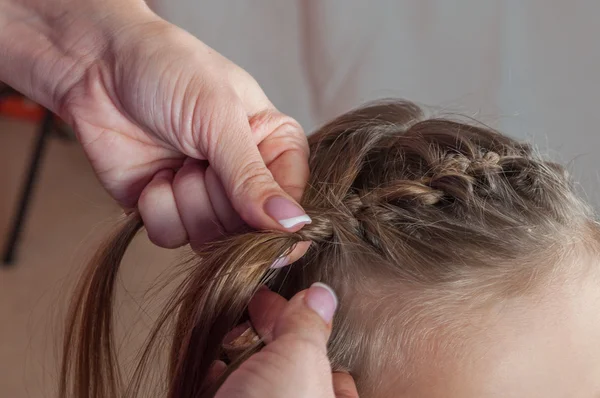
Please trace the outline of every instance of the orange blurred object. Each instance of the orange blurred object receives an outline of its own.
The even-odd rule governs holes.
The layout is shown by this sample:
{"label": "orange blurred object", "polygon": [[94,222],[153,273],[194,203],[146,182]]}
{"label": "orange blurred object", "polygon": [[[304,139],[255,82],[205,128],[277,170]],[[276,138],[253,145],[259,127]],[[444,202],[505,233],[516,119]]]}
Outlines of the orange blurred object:
{"label": "orange blurred object", "polygon": [[[24,120],[35,123],[41,122],[45,114],[46,109],[40,105],[20,95],[9,95],[3,98],[0,98],[0,116]],[[55,121],[61,124],[62,120],[57,116],[55,116]]]}
{"label": "orange blurred object", "polygon": [[15,118],[22,119],[34,122],[38,122],[42,120],[45,110],[43,107],[23,97],[17,96],[8,96],[0,100],[0,115]]}

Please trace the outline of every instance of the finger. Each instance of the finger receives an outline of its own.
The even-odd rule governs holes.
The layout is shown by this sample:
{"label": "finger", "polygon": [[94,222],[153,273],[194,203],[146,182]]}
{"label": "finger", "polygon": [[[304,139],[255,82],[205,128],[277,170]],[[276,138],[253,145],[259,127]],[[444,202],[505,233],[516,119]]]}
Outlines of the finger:
{"label": "finger", "polygon": [[[221,99],[211,117],[214,123],[208,123],[208,130],[202,132],[201,149],[206,154],[211,165],[215,170],[238,214],[252,227],[263,229],[274,229],[296,231],[311,220],[293,198],[282,190],[267,167],[253,139],[247,117],[238,99],[232,98],[224,103]],[[293,147],[283,148],[281,152],[299,150]]]}
{"label": "finger", "polygon": [[216,174],[213,168],[209,167],[206,172],[206,183],[207,189],[214,211],[225,231],[230,233],[238,231],[243,227],[244,222],[233,207],[222,184]]}
{"label": "finger", "polygon": [[248,310],[251,323],[254,329],[264,342],[268,344],[272,341],[273,331],[276,322],[283,312],[288,303],[286,299],[278,294],[267,289],[261,289],[253,297],[248,306]]}
{"label": "finger", "polygon": [[[272,161],[268,165],[269,170],[271,171],[276,182],[280,185],[282,189],[296,200],[300,201],[302,197],[305,187],[309,177],[308,156],[305,152],[297,149],[290,149],[281,153]],[[260,146],[261,153],[266,146],[279,144],[270,142],[263,142]]]}
{"label": "finger", "polygon": [[357,388],[353,378],[350,374],[343,372],[334,372],[332,376],[335,395],[336,398],[359,398]]}
{"label": "finger", "polygon": [[[309,151],[308,142],[303,130],[296,121],[278,112],[268,112],[268,116],[261,116],[260,119],[263,124],[257,126],[258,122],[253,119],[249,122],[253,128],[253,135],[264,136],[259,143],[259,151],[275,180],[281,187],[286,192],[296,200],[300,201],[309,177],[309,170],[308,163]],[[268,134],[264,134],[263,130],[267,130]]]}
{"label": "finger", "polygon": [[214,385],[226,370],[227,366],[224,361],[218,360],[214,361],[209,370],[206,381],[208,385],[209,386],[210,386]]}
{"label": "finger", "polygon": [[271,267],[272,268],[281,268],[293,263],[302,257],[306,252],[309,248],[311,243],[310,241],[304,241],[296,243],[293,248],[291,252],[288,254],[275,260]]}
{"label": "finger", "polygon": [[198,249],[199,246],[220,236],[223,232],[223,228],[218,219],[213,208],[207,189],[206,178],[206,166],[199,161],[191,160],[186,160],[183,166],[176,174],[173,184],[173,190],[178,210],[184,227],[189,237],[190,243],[193,249]]}
{"label": "finger", "polygon": [[315,283],[308,289],[299,293],[291,299],[276,322],[273,331],[273,339],[275,340],[286,337],[310,343],[315,347],[322,350],[325,355],[327,350],[326,346],[331,332],[331,325],[335,311],[337,307],[337,297],[331,288],[324,284],[320,283]]}
{"label": "finger", "polygon": [[187,242],[188,237],[178,211],[174,196],[172,184],[175,173],[171,170],[162,170],[156,174],[150,182],[144,189],[141,194],[138,203],[138,208],[148,234],[150,240],[157,245],[166,248],[175,248],[183,245]]}
{"label": "finger", "polygon": [[245,353],[248,349],[257,345],[261,340],[259,336],[249,322],[245,322],[237,326],[226,335],[223,341],[222,348],[225,354],[226,354],[230,361],[234,361],[241,355]]}
{"label": "finger", "polygon": [[250,323],[246,321],[234,327],[231,331],[226,334],[223,340],[223,346],[229,349],[242,348],[246,348],[251,345],[260,342],[260,337],[256,333]]}
{"label": "finger", "polygon": [[250,115],[248,122],[250,126],[255,143],[258,145],[280,128],[288,125],[290,129],[297,131],[301,139],[303,136],[303,142],[301,146],[308,150],[308,142],[305,134],[299,123],[294,119],[280,112],[271,104],[259,109],[253,108],[256,110],[247,113]]}
{"label": "finger", "polygon": [[[282,309],[274,327],[273,334],[274,340],[268,343],[262,350],[251,357],[245,362],[225,382],[217,395],[221,397],[244,395],[253,392],[252,396],[288,396],[333,397],[333,390],[331,368],[327,355],[327,341],[330,334],[331,322],[337,303],[335,295],[328,286],[318,283],[294,296]],[[263,289],[257,293],[257,297],[281,303],[286,301],[282,298],[274,299],[277,295]]]}

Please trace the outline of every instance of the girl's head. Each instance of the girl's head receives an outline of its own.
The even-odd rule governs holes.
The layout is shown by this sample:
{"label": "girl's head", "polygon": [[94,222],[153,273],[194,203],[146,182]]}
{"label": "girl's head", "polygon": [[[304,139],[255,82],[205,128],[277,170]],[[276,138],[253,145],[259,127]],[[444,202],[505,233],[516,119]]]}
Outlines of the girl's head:
{"label": "girl's head", "polygon": [[344,368],[354,374],[364,396],[462,397],[592,397],[600,395],[600,316],[599,257],[600,229],[588,207],[576,195],[563,167],[540,158],[529,145],[522,144],[487,128],[441,119],[427,119],[414,104],[391,102],[368,107],[346,114],[323,127],[312,139],[311,179],[302,204],[313,211],[314,223],[303,230],[313,241],[312,251],[282,274],[276,286],[291,294],[318,280],[332,285],[341,299],[329,353],[335,367]]}
{"label": "girl's head", "polygon": [[[297,233],[247,231],[207,245],[184,270],[186,277],[159,320],[128,391],[138,389],[152,347],[158,345],[162,330],[170,330],[170,357],[166,383],[169,398],[211,396],[203,382],[211,362],[221,356],[223,336],[245,317],[246,306],[259,285],[265,283],[287,297],[319,280],[335,288],[340,301],[329,349],[333,368],[350,372],[356,379],[362,397],[592,397],[600,395],[600,317],[594,316],[600,309],[599,269],[600,229],[588,207],[576,195],[563,167],[540,158],[531,148],[485,127],[443,119],[428,119],[411,103],[394,101],[374,104],[341,116],[311,136],[311,175],[302,204],[314,221]],[[100,253],[80,287],[73,309],[65,349],[62,392],[91,397],[110,392],[120,395],[119,376],[111,346],[111,297],[120,258],[139,221],[135,218]],[[268,266],[302,240],[313,242],[303,259],[284,269],[272,270]]]}

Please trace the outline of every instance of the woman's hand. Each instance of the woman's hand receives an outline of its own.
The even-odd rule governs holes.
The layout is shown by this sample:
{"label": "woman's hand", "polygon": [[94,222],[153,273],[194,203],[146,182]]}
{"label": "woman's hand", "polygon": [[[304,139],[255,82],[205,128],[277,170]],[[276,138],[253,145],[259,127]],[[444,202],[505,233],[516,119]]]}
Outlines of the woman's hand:
{"label": "woman's hand", "polygon": [[301,398],[359,398],[352,376],[344,373],[332,373],[327,354],[327,343],[331,330],[331,322],[338,302],[330,288],[321,284],[315,284],[310,288],[297,294],[289,302],[277,294],[266,289],[258,291],[250,304],[249,310],[253,325],[266,344],[262,350],[252,356],[230,375],[218,391],[216,398],[268,398],[272,397]]}
{"label": "woman's hand", "polygon": [[186,32],[159,18],[140,0],[0,0],[0,51],[6,55],[0,58],[0,79],[58,113],[72,124],[99,179],[108,192],[125,208],[138,207],[152,241],[163,247],[176,247],[188,242],[197,245],[240,227],[244,222],[255,228],[295,231],[310,220],[298,204],[308,177],[308,147],[305,135],[296,121],[276,110],[254,79],[246,72]]}

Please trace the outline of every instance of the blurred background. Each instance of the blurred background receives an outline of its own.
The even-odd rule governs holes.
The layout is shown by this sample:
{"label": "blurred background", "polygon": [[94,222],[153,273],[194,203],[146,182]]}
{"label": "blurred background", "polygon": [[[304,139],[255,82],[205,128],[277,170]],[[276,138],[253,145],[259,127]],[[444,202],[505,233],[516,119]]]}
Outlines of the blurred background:
{"label": "blurred background", "polygon": [[[600,35],[600,2],[592,0],[565,1],[555,0],[415,0],[411,1],[307,0],[231,0],[227,1],[153,0],[151,6],[163,17],[184,28],[250,72],[280,110],[298,119],[308,132],[333,117],[368,100],[389,97],[400,97],[431,106],[434,112],[466,114],[515,137],[531,140],[556,159],[569,164],[584,193],[597,208],[600,201],[598,170],[600,163],[599,105]],[[99,241],[113,227],[120,210],[100,188],[79,146],[59,124],[44,142],[28,212],[22,222],[22,232],[12,266],[0,268],[0,397],[48,397],[54,393],[57,371],[57,350],[66,301],[81,268]],[[45,114],[33,104],[3,100],[0,105],[0,244],[6,247],[16,213],[23,201],[23,191],[42,129]],[[143,322],[137,304],[147,284],[161,272],[176,263],[182,252],[157,249],[141,236],[128,255],[121,281],[128,293],[121,298],[120,316],[128,321],[139,318],[142,325],[127,334],[134,341],[143,335]]]}

